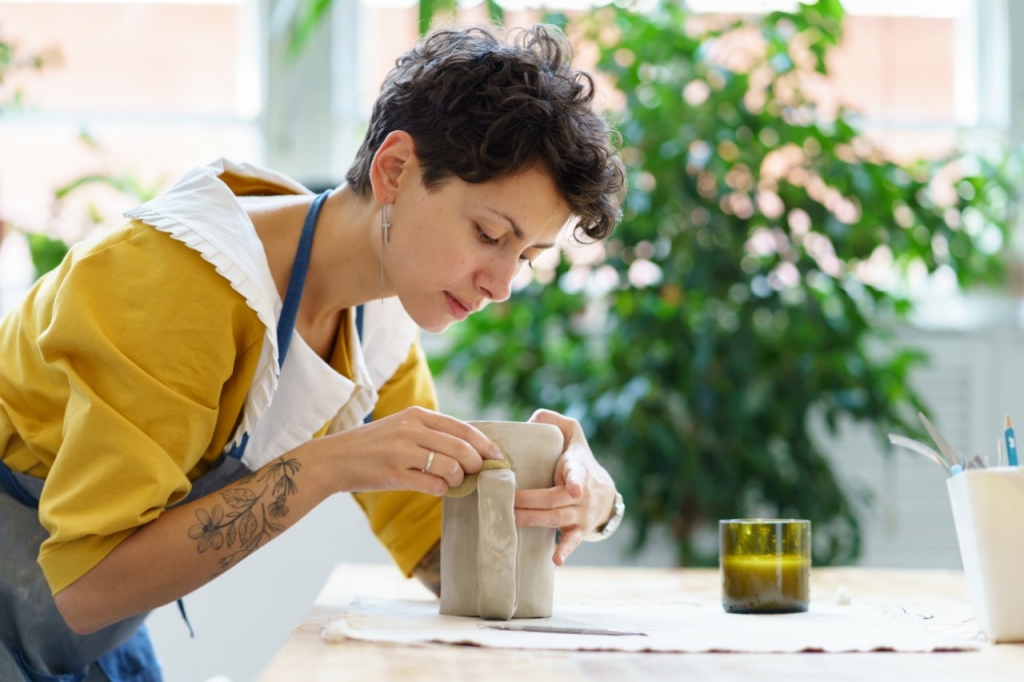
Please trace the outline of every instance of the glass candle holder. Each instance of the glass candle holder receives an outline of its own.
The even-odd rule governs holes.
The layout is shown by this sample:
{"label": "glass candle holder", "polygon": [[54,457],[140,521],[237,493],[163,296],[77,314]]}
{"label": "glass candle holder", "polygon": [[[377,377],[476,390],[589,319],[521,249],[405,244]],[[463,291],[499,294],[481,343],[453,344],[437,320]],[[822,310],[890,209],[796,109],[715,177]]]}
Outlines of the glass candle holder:
{"label": "glass candle holder", "polygon": [[730,613],[787,613],[808,611],[811,561],[811,522],[806,520],[772,519],[735,519],[720,521],[720,566],[723,589],[723,609]]}

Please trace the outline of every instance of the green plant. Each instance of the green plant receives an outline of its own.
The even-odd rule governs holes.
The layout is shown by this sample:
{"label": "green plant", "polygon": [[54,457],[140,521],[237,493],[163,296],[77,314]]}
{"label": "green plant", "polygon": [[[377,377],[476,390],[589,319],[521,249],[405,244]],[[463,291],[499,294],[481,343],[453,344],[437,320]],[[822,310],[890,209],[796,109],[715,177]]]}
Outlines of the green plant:
{"label": "green plant", "polygon": [[[290,56],[295,57],[300,53],[333,4],[333,0],[300,0],[294,7],[286,22],[288,26],[287,49]],[[421,35],[428,32],[435,16],[440,15],[453,16],[458,8],[458,0],[418,0],[418,28]],[[483,0],[491,22],[500,26],[504,20],[504,9],[494,0]]]}
{"label": "green plant", "polygon": [[23,90],[19,87],[8,89],[8,81],[13,74],[28,70],[35,71],[41,69],[55,58],[54,54],[35,53],[27,54],[20,50],[16,44],[0,36],[0,116],[8,111],[20,108],[23,104]]}
{"label": "green plant", "polygon": [[[151,186],[145,186],[130,174],[97,172],[81,176],[54,190],[55,213],[61,210],[65,202],[88,187],[104,186],[139,203],[148,201],[156,196],[163,182],[158,182]],[[8,92],[2,89],[12,73],[20,71],[37,71],[58,60],[59,56],[55,51],[26,55],[18,49],[15,44],[0,37],[0,118],[6,111],[15,110],[24,106],[22,89],[17,88]],[[58,266],[70,248],[65,240],[40,232],[18,228],[13,229],[25,233],[36,278]],[[107,219],[93,202],[86,206],[85,222],[89,227],[101,224]],[[97,141],[86,130],[79,134],[79,140],[99,156],[104,152]],[[2,219],[3,211],[0,209],[0,242],[9,226]]]}
{"label": "green plant", "polygon": [[[113,191],[137,204],[144,203],[156,197],[164,181],[159,181],[150,186],[144,185],[132,174],[96,172],[80,176],[54,190],[54,214],[61,212],[69,200],[90,188],[103,187]],[[25,231],[36,279],[59,265],[70,248],[66,240],[41,232]],[[111,217],[98,208],[92,200],[83,205],[84,213],[78,221],[83,234],[94,228],[110,224]],[[79,135],[79,140],[100,156],[104,152],[95,139],[85,131]]]}
{"label": "green plant", "polygon": [[[838,0],[821,1],[712,29],[672,2],[645,14],[611,5],[594,12],[582,26],[599,48],[599,66],[624,97],[625,107],[616,113],[631,183],[622,223],[598,265],[574,264],[563,257],[553,271],[539,274],[556,284],[533,282],[507,303],[495,304],[451,330],[449,347],[432,365],[471,390],[483,405],[505,404],[520,419],[542,405],[580,418],[598,455],[618,478],[640,548],[656,526],[671,531],[682,564],[715,564],[713,547],[699,542],[720,518],[757,515],[810,518],[815,525],[815,563],[847,563],[861,551],[858,506],[835,475],[808,425],[819,414],[833,431],[843,416],[871,424],[880,436],[890,430],[919,433],[908,413],[925,407],[908,382],[910,371],[927,360],[920,350],[896,347],[891,330],[912,308],[901,278],[910,269],[952,268],[962,286],[1001,280],[1004,270],[997,254],[1009,221],[1008,168],[964,159],[923,160],[906,166],[887,161],[864,140],[845,109],[828,121],[800,91],[806,77],[827,73],[827,52],[840,41],[843,10]],[[731,57],[753,44],[748,63],[729,67],[721,58],[725,44]]]}
{"label": "green plant", "polygon": [[[54,59],[54,55],[34,54],[26,54],[13,43],[0,36],[0,118],[11,111],[16,111],[24,106],[23,92],[20,87],[9,88],[9,80],[13,74],[26,71],[37,71],[43,68],[46,64]],[[0,243],[2,243],[9,227],[3,218],[4,210],[0,205]],[[36,254],[33,249],[32,256],[34,264],[36,263]],[[48,255],[40,254],[41,260],[46,260]]]}
{"label": "green plant", "polygon": [[62,239],[35,232],[25,233],[28,244],[35,277],[37,279],[59,266],[69,250],[68,244]]}

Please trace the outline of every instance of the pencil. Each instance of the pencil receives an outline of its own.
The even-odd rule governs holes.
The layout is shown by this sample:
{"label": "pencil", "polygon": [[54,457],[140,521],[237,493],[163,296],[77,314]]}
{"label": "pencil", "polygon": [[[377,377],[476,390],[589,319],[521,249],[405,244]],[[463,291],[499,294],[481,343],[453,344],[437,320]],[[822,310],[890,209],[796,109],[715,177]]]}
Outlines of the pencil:
{"label": "pencil", "polygon": [[1012,422],[1008,414],[1005,419],[1005,435],[1007,450],[1008,466],[1018,466],[1018,458],[1015,435]]}

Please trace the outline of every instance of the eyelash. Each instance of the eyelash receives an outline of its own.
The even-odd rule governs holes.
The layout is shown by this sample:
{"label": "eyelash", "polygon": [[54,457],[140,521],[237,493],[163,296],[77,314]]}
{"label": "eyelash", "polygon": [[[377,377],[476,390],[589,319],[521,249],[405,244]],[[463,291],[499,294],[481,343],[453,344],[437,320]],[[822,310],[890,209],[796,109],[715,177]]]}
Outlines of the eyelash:
{"label": "eyelash", "polygon": [[[497,245],[499,240],[491,237],[483,231],[479,225],[474,224],[479,239],[484,243],[490,245]],[[533,262],[524,256],[520,256],[520,260],[524,262],[530,269],[533,269]]]}
{"label": "eyelash", "polygon": [[498,243],[498,239],[491,238],[487,233],[485,233],[479,225],[474,225],[480,240],[487,244],[491,245],[495,245]]}

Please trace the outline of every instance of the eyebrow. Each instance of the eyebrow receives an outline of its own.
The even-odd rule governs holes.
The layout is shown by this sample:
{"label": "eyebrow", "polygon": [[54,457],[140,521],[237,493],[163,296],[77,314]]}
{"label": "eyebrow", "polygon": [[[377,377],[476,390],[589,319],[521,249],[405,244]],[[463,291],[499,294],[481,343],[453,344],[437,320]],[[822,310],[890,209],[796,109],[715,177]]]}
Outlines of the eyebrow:
{"label": "eyebrow", "polygon": [[[525,240],[525,234],[513,218],[493,208],[485,207],[491,212],[503,219],[509,224],[515,237],[520,240]],[[542,244],[534,245],[530,248],[542,249],[541,250],[552,248],[555,243],[550,243],[546,244]]]}

